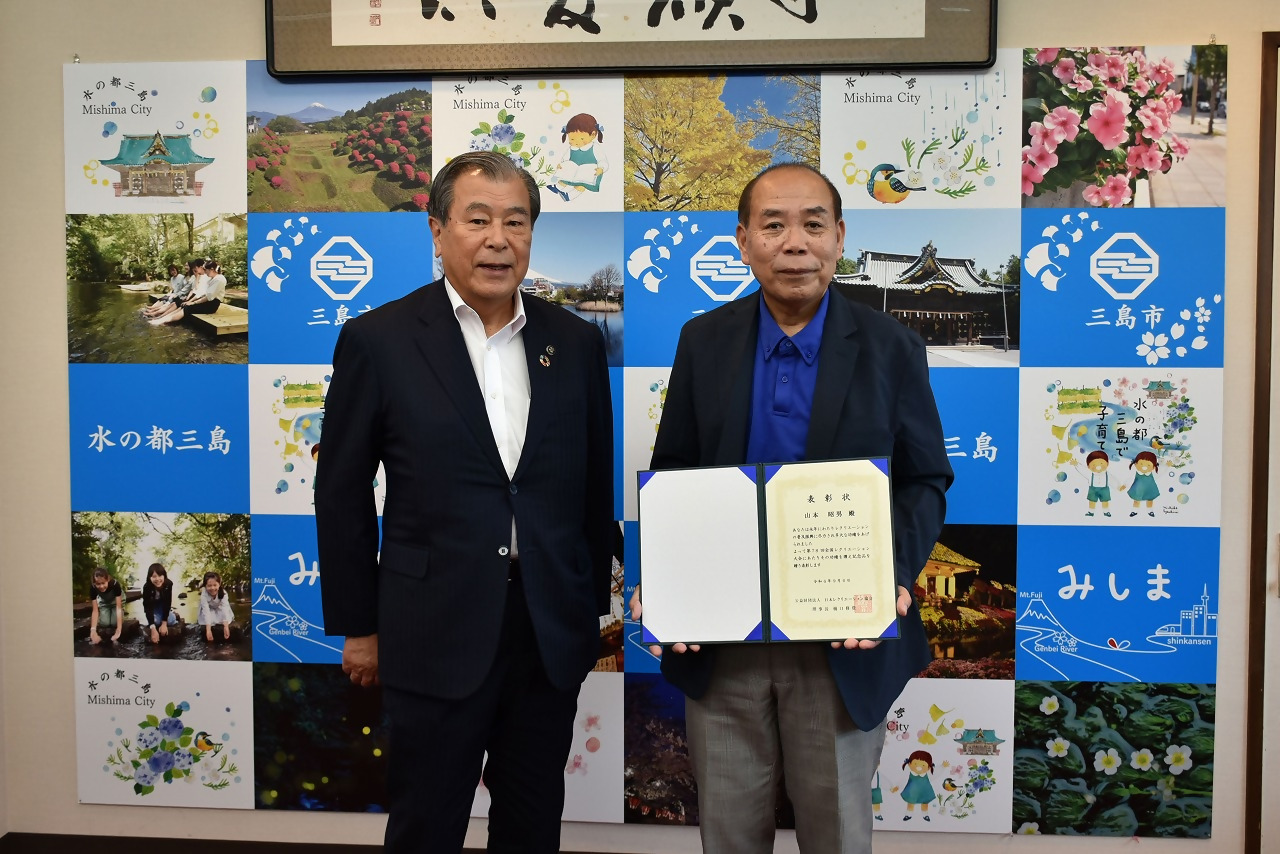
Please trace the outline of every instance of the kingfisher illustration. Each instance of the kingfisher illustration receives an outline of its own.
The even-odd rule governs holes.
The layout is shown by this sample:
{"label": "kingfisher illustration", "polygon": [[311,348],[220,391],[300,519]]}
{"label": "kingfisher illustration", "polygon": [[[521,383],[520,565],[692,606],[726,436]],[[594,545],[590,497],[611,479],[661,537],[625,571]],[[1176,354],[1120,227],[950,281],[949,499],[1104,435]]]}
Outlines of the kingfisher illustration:
{"label": "kingfisher illustration", "polygon": [[223,744],[219,742],[214,742],[204,730],[195,734],[195,745],[201,752],[211,752],[214,756],[221,751]]}
{"label": "kingfisher illustration", "polygon": [[909,196],[910,192],[924,189],[924,187],[909,186],[905,181],[897,177],[906,171],[888,163],[883,163],[878,165],[871,170],[871,177],[866,184],[869,195],[877,201],[887,204],[897,204]]}

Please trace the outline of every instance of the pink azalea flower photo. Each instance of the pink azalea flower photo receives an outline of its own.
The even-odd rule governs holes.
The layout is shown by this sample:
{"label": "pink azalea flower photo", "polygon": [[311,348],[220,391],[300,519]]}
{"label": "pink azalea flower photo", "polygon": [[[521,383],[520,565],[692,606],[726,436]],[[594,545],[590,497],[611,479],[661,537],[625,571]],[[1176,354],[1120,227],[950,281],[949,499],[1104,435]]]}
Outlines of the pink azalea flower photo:
{"label": "pink azalea flower photo", "polygon": [[[1048,47],[1024,51],[1023,95],[1024,141],[1022,152],[1022,190],[1027,206],[1133,206],[1150,178],[1171,171],[1192,153],[1193,146],[1174,132],[1176,117],[1184,106],[1182,65],[1166,58],[1148,57],[1140,47]],[[1186,133],[1187,121],[1185,114],[1176,125]],[[1199,99],[1207,99],[1209,94],[1202,89]]]}

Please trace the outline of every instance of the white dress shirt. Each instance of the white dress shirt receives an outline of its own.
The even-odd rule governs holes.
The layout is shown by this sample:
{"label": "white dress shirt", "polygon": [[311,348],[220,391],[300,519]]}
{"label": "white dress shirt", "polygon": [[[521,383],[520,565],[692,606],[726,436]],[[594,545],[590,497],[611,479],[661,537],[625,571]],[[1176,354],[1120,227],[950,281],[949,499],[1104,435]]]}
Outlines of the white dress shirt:
{"label": "white dress shirt", "polygon": [[[526,322],[521,294],[515,294],[515,314],[511,321],[491,336],[486,335],[483,321],[475,311],[465,303],[451,284],[445,279],[444,285],[462,334],[479,387],[482,393],[492,434],[508,477],[513,476],[523,449],[530,403],[529,375],[521,331]],[[511,555],[513,559],[517,554],[515,524],[513,518]]]}

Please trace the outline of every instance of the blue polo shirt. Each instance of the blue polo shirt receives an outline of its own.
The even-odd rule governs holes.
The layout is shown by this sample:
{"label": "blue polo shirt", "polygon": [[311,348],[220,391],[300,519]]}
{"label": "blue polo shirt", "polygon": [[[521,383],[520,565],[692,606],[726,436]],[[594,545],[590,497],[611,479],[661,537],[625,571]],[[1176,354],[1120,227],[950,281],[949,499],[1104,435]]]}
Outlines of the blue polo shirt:
{"label": "blue polo shirt", "polygon": [[809,323],[793,337],[784,334],[761,296],[759,331],[754,363],[752,398],[746,462],[789,462],[803,460],[818,370],[818,357],[830,296],[829,288]]}

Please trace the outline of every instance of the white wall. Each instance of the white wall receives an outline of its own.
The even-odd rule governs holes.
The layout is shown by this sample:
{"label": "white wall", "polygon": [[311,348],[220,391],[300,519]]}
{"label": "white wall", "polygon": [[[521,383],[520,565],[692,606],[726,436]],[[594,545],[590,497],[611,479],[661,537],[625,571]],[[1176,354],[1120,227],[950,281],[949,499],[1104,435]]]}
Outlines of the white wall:
{"label": "white wall", "polygon": [[[0,831],[134,835],[147,822],[159,821],[175,835],[306,842],[371,843],[380,838],[380,820],[370,816],[255,812],[230,817],[198,811],[78,805],[76,800],[70,635],[61,629],[70,560],[67,382],[62,175],[61,65],[78,52],[85,62],[264,58],[264,15],[261,0],[43,0],[33,3],[0,0],[0,115],[6,130],[0,169],[0,402],[0,626]],[[1000,46],[1018,47],[1068,43],[1169,44],[1209,42],[1211,34],[1231,48],[1230,184],[1227,213],[1229,329],[1226,360],[1225,482],[1240,484],[1223,495],[1222,600],[1245,602],[1252,400],[1253,278],[1255,272],[1260,32],[1280,29],[1280,4],[1274,0],[1166,1],[1153,9],[1123,11],[1113,0],[1005,0],[1000,7]],[[1221,626],[1214,838],[1210,843],[1146,839],[1143,854],[1242,851],[1244,755],[1244,620],[1223,619]],[[698,852],[696,832],[681,828],[574,825],[564,829],[565,850]],[[876,839],[878,852],[908,852],[924,844],[943,845],[953,854],[1011,849],[1021,852],[1120,851],[1133,841],[1098,839],[1019,840],[959,835],[925,841],[918,834],[883,834]],[[478,825],[468,839],[482,845]],[[779,849],[796,850],[789,837]]]}

